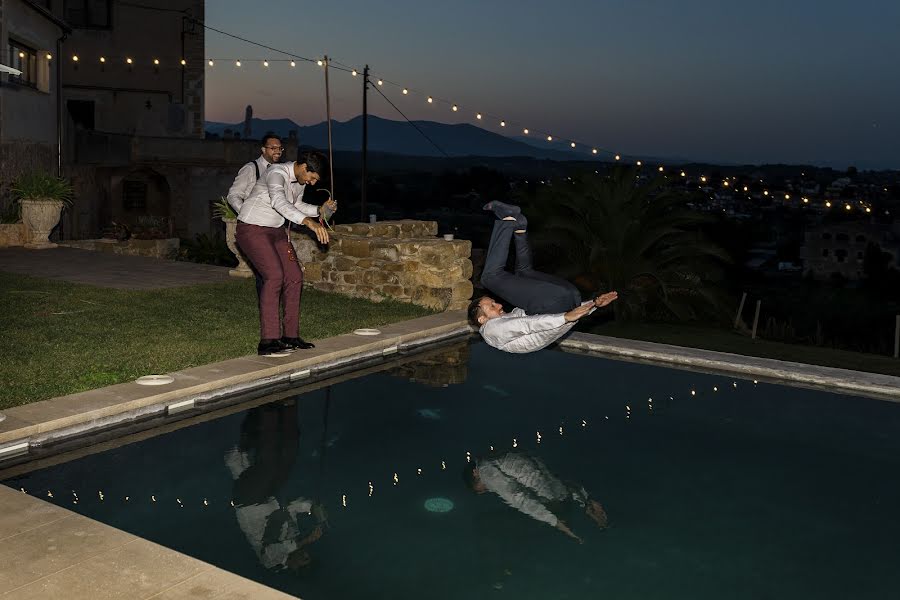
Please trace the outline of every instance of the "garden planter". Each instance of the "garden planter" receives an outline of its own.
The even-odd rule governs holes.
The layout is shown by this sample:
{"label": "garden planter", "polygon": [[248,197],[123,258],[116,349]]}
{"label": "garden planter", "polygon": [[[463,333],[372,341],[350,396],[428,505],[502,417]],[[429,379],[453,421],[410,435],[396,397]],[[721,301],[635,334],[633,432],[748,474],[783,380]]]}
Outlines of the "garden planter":
{"label": "garden planter", "polygon": [[249,278],[253,277],[254,275],[236,244],[236,228],[237,220],[225,218],[223,220],[226,226],[226,243],[229,249],[235,256],[238,262],[237,266],[229,271],[229,275],[236,277]]}
{"label": "garden planter", "polygon": [[26,241],[24,247],[34,249],[42,249],[53,248],[58,245],[49,241],[49,236],[54,227],[59,223],[64,202],[52,200],[25,200],[21,201],[22,213],[22,219],[30,231],[30,239]]}

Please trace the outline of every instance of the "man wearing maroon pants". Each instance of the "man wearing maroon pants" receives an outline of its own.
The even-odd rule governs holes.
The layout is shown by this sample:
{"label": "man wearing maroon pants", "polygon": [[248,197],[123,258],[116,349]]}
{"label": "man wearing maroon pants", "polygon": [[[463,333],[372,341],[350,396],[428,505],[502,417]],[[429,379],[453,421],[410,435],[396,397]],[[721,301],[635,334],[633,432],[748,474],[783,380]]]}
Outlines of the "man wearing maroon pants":
{"label": "man wearing maroon pants", "polygon": [[[305,203],[302,199],[306,185],[315,185],[327,168],[327,159],[320,152],[306,152],[301,155],[298,161],[271,165],[256,183],[240,210],[236,232],[236,242],[263,280],[259,297],[260,329],[259,355],[270,355],[282,352],[315,347],[299,337],[299,311],[303,280],[303,271],[288,236],[285,220],[311,228],[322,245],[329,242],[328,232],[318,219],[324,207]],[[284,306],[283,322],[280,315],[279,305]]]}

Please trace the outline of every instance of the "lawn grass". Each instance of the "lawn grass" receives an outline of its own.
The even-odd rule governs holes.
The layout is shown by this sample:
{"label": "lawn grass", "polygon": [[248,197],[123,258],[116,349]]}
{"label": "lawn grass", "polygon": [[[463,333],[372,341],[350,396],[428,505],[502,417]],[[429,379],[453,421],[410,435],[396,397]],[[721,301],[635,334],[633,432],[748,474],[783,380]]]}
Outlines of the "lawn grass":
{"label": "lawn grass", "polygon": [[[17,275],[0,273],[0,297],[4,305],[0,315],[0,409],[132,380],[140,376],[178,370],[255,353],[259,332],[256,294],[253,280],[233,280],[226,283],[149,291],[115,290]],[[378,303],[305,288],[301,308],[301,335],[308,340],[322,339],[364,327],[376,327],[434,313],[422,307],[388,300]]]}
{"label": "lawn grass", "polygon": [[747,336],[731,330],[685,324],[610,322],[590,327],[589,333],[725,352],[744,355],[854,370],[900,376],[900,361],[889,356],[860,353],[824,347],[790,344],[759,339],[754,340]]}

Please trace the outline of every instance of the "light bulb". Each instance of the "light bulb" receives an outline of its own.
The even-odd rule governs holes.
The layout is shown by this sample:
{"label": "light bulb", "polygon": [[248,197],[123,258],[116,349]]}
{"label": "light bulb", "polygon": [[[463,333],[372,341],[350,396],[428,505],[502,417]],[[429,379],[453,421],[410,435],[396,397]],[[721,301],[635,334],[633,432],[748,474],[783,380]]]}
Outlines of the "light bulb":
{"label": "light bulb", "polygon": [[[73,55],[72,59],[74,63],[75,62],[78,62],[79,58],[77,55]],[[104,59],[101,56],[101,61],[102,63]]]}
{"label": "light bulb", "polygon": [[210,67],[214,66],[214,62],[211,58],[208,62],[208,64]]}
{"label": "light bulb", "polygon": [[406,95],[408,94],[408,90],[407,88],[403,88],[402,92],[405,96]]}
{"label": "light bulb", "polygon": [[458,106],[453,104],[452,109],[454,112],[458,111]]}
{"label": "light bulb", "polygon": [[552,136],[548,135],[547,137],[547,141],[551,141],[553,140]]}
{"label": "light bulb", "polygon": [[237,67],[241,67],[241,62],[242,61],[238,60],[235,62],[235,66]]}
{"label": "light bulb", "polygon": [[52,54],[48,53],[46,55],[46,59],[48,60],[52,60]]}
{"label": "light bulb", "polygon": [[482,119],[482,115],[479,113],[477,114],[476,115],[476,119],[480,120]]}
{"label": "light bulb", "polygon": [[526,136],[529,132],[529,131],[526,127],[523,131]]}
{"label": "light bulb", "polygon": [[[105,63],[106,61],[105,57],[101,56],[99,60],[101,63]],[[78,60],[77,57],[74,57],[75,62],[76,61]]]}
{"label": "light bulb", "polygon": [[427,99],[428,104],[429,103],[433,103],[433,98],[429,96]]}
{"label": "light bulb", "polygon": [[266,60],[263,61],[263,66],[265,67],[269,67],[269,62]]}
{"label": "light bulb", "polygon": [[133,64],[133,59],[129,57],[127,58],[126,59],[126,63],[130,65]]}
{"label": "light bulb", "polygon": [[358,74],[358,73],[354,68],[351,73],[352,75],[352,76],[356,77]]}
{"label": "light bulb", "polygon": [[292,67],[296,67],[296,62],[292,60],[291,62],[290,60],[290,66]]}
{"label": "light bulb", "polygon": [[317,60],[317,65],[319,66],[323,66],[323,61],[321,60]]}
{"label": "light bulb", "polygon": [[379,78],[377,82],[379,86],[382,86],[383,85],[383,81],[384,80],[380,79]]}
{"label": "light bulb", "polygon": [[636,165],[640,167],[641,165],[642,167],[642,161],[638,160],[636,163]]}
{"label": "light bulb", "polygon": [[664,168],[661,166],[659,166],[658,169],[659,172],[663,172]]}
{"label": "light bulb", "polygon": [[597,153],[598,155],[598,151],[595,147],[593,150],[592,148],[592,153],[596,155]]}
{"label": "light bulb", "polygon": [[575,148],[576,146],[577,145],[573,142],[571,142],[570,145],[571,148]]}
{"label": "light bulb", "polygon": [[154,59],[153,62],[153,64],[158,66],[160,64],[159,59]]}
{"label": "light bulb", "polygon": [[505,127],[506,125],[505,121],[501,121],[500,124],[501,127]]}
{"label": "light bulb", "polygon": [[186,66],[186,60],[182,58],[180,61],[180,63],[182,66]]}
{"label": "light bulb", "polygon": [[686,175],[687,174],[683,171],[681,171],[680,174],[681,177],[685,177]]}
{"label": "light bulb", "polygon": [[25,53],[20,51],[18,55],[20,59],[21,58],[25,58]]}
{"label": "light bulb", "polygon": [[619,161],[621,157],[620,156],[619,154],[616,154],[614,158],[615,158],[616,161]]}

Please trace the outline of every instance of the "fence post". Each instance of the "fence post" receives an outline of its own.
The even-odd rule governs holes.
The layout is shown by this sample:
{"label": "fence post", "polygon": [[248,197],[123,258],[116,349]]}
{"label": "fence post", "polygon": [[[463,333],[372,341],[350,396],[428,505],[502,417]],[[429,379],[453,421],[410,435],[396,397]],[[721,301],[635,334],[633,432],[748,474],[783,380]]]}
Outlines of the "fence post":
{"label": "fence post", "polygon": [[741,300],[737,312],[734,323],[734,328],[737,329],[741,316],[747,295],[747,292],[743,292]]}
{"label": "fence post", "polygon": [[755,313],[753,321],[751,339],[755,339],[756,335],[761,305],[761,300],[757,300],[756,303]]}
{"label": "fence post", "polygon": [[900,358],[900,315],[897,315],[896,318],[895,328],[894,349],[894,358]]}

